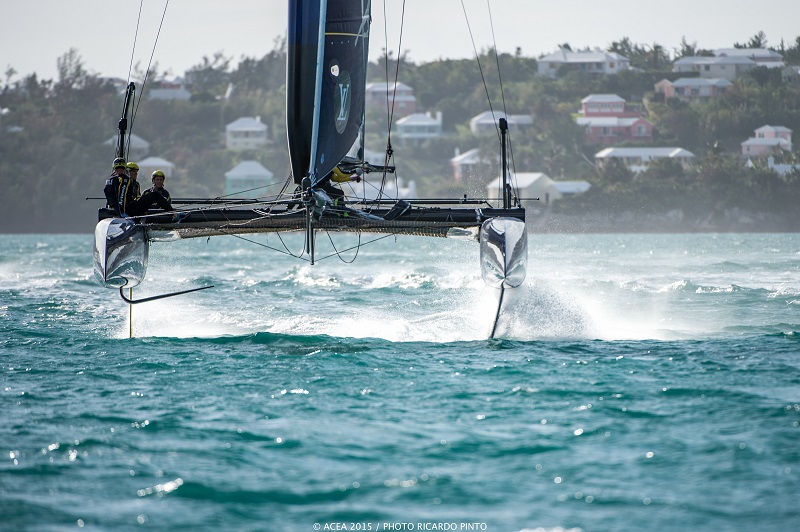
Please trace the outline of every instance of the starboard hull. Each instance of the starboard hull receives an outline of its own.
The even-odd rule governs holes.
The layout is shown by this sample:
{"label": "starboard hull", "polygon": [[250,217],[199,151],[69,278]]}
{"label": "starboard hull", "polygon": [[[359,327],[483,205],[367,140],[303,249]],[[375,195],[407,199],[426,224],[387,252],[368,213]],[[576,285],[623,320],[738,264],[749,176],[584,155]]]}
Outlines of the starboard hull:
{"label": "starboard hull", "polygon": [[129,219],[113,218],[107,218],[99,221],[95,228],[94,249],[94,272],[97,279],[103,286],[111,288],[133,288],[142,282],[145,275],[149,250],[149,246],[144,227]]}
{"label": "starboard hull", "polygon": [[516,287],[522,284],[526,278],[527,258],[527,234],[525,223],[515,218],[498,217],[487,220],[482,224],[480,232],[480,261],[482,278],[487,285],[495,288],[508,287]]}

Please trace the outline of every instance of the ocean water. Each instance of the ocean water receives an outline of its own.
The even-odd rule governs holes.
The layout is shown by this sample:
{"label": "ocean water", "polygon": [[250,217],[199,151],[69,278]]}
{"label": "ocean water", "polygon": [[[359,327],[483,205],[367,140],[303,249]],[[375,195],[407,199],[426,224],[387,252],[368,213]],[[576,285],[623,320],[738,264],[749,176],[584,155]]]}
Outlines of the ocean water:
{"label": "ocean water", "polygon": [[213,289],[131,307],[92,279],[92,235],[0,235],[0,530],[140,529],[307,531],[326,530],[571,530],[594,531],[685,530],[798,530],[800,515],[800,234],[688,234],[530,235],[528,280],[505,294],[495,339],[489,339],[499,295],[480,280],[477,244],[435,239],[358,237],[322,234],[318,236],[319,262],[313,266],[292,256],[302,249],[302,237],[214,238],[152,245],[147,282],[132,293],[136,298],[211,284]]}

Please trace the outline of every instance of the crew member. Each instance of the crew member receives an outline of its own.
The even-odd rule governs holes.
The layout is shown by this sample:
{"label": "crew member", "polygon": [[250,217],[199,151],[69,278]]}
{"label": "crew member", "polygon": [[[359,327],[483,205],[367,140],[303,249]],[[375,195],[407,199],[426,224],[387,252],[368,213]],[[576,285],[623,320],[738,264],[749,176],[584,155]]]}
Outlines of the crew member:
{"label": "crew member", "polygon": [[321,189],[326,192],[335,204],[344,197],[344,191],[339,187],[333,185],[332,182],[339,183],[343,183],[352,181],[359,182],[362,180],[358,170],[351,174],[343,172],[337,165],[330,173],[316,184],[315,187]]}
{"label": "crew member", "polygon": [[166,211],[173,211],[174,209],[171,204],[171,198],[169,192],[164,188],[165,176],[164,171],[157,170],[152,173],[151,178],[153,186],[142,193],[140,197],[132,202],[128,207],[128,213],[132,216],[139,216],[145,214],[154,204]]}
{"label": "crew member", "polygon": [[127,162],[126,167],[127,172],[130,178],[129,188],[131,198],[135,200],[141,197],[141,188],[138,179],[139,166],[134,162]]}
{"label": "crew member", "polygon": [[126,171],[126,163],[124,158],[119,157],[113,160],[113,174],[105,181],[104,193],[107,200],[107,208],[112,209],[118,217],[126,217],[126,208],[131,198],[129,188],[130,179]]}

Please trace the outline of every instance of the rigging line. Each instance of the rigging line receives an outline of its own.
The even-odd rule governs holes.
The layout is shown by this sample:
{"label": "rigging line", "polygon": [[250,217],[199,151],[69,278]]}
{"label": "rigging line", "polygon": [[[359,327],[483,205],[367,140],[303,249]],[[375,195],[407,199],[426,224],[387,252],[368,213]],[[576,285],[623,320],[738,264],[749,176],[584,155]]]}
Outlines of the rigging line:
{"label": "rigging line", "polygon": [[344,263],[348,264],[352,264],[356,259],[360,250],[361,244],[361,231],[357,231],[358,237],[358,244],[355,246],[356,252],[352,259],[353,260],[348,261],[342,258],[341,253],[336,247],[329,230],[328,232],[326,229],[326,233],[333,248],[336,256]]}
{"label": "rigging line", "polygon": [[131,58],[129,66],[128,83],[130,83],[131,77],[132,68],[138,35],[139,27],[140,23],[143,4],[144,0],[141,0],[137,20],[136,28],[134,36],[134,40],[131,54]]}
{"label": "rigging line", "polygon": [[136,104],[131,120],[131,124],[129,130],[129,137],[132,133],[133,125],[134,124],[136,115],[144,93],[144,87],[146,85],[153,59],[164,21],[169,3],[169,0],[167,0],[164,9],[156,36],[151,54],[142,84],[139,97]]}
{"label": "rigging line", "polygon": [[497,311],[490,337],[490,339],[494,339],[501,311],[505,287],[503,283],[500,288],[500,294]]}
{"label": "rigging line", "polygon": [[501,141],[501,136],[497,122],[495,119],[495,115],[485,76],[483,71],[471,26],[469,22],[469,18],[464,4],[464,0],[461,0],[462,9],[464,14],[473,48],[478,66],[480,74],[487,98],[487,99],[495,126],[498,138],[498,141]]}
{"label": "rigging line", "polygon": [[314,260],[319,261],[330,258],[339,254],[343,252],[349,251],[357,247],[359,248],[365,246],[383,239],[388,238],[393,236],[396,237],[398,233],[389,233],[369,241],[361,243],[359,240],[359,244],[343,250],[338,251],[329,255]]}
{"label": "rigging line", "polygon": [[[389,59],[388,32],[386,28],[386,1],[384,0],[384,25],[385,47],[386,54],[385,63],[387,90],[387,139],[384,160],[384,167],[387,167],[392,156],[393,150],[391,142],[391,137],[393,122],[393,118],[396,100],[397,85],[399,77],[399,69],[401,60],[403,31],[404,27],[406,1],[403,1],[401,13],[400,32],[398,40],[398,51],[395,69],[394,85],[391,102],[389,96]],[[381,183],[381,196],[386,180],[386,170],[383,171]],[[397,185],[397,173],[395,173],[395,182]]]}
{"label": "rigging line", "polygon": [[[504,92],[504,86],[499,58],[499,54],[497,46],[490,3],[490,0],[487,0],[487,8],[489,16],[490,27],[492,34],[492,38],[494,49],[500,90],[503,109],[505,116],[508,117],[508,112]],[[516,177],[515,160],[514,162],[513,150],[510,139],[510,129],[507,130],[508,148],[511,164],[513,170],[512,174],[514,181],[514,185],[511,187],[517,190],[517,195],[519,195],[519,189]]]}

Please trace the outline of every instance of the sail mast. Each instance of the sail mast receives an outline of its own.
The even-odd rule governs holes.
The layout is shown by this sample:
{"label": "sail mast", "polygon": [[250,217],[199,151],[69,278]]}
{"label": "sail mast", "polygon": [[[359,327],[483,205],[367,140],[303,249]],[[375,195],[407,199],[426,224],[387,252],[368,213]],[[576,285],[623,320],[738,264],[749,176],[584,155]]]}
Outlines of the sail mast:
{"label": "sail mast", "polygon": [[309,176],[312,184],[316,184],[321,179],[317,177],[317,163],[316,158],[318,149],[319,137],[320,108],[322,95],[322,73],[325,56],[324,52],[325,46],[325,33],[327,9],[327,0],[321,0],[320,3],[318,43],[316,61],[316,69],[313,118],[313,123],[311,139],[311,149],[309,165]]}

